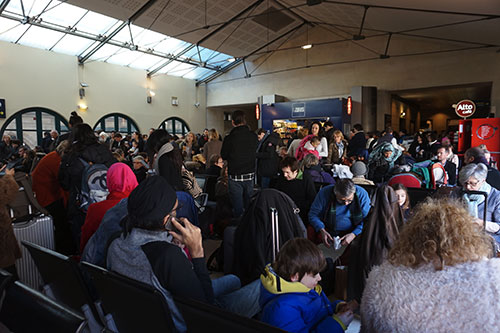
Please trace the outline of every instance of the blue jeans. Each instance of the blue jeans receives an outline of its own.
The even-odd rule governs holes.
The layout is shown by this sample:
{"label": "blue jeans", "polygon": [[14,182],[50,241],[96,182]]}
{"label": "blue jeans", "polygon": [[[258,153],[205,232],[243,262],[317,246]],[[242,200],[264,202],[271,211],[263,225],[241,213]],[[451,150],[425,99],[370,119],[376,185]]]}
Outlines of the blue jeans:
{"label": "blue jeans", "polygon": [[240,289],[241,285],[238,277],[231,274],[212,280],[212,285],[217,305],[222,308],[231,312],[250,318],[260,312],[259,298],[260,296],[260,280],[256,280]]}
{"label": "blue jeans", "polygon": [[266,188],[270,188],[269,187],[271,181],[271,177],[266,177],[262,176],[261,179],[261,187],[262,189]]}
{"label": "blue jeans", "polygon": [[229,178],[228,183],[228,191],[229,197],[233,207],[233,213],[236,218],[242,216],[249,202],[251,196],[253,192],[253,188],[254,180],[242,181],[235,181]]}

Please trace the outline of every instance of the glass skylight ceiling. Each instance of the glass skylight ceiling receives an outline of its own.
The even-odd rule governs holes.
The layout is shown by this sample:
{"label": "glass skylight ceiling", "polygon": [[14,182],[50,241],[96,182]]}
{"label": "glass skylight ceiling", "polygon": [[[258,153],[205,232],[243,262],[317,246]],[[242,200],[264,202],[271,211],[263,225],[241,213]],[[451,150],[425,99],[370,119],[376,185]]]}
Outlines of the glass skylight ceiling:
{"label": "glass skylight ceiling", "polygon": [[[119,20],[68,4],[64,1],[48,0],[11,0],[0,16],[0,40],[76,56],[84,56],[104,39],[109,34],[119,27],[124,22]],[[196,80],[213,74],[218,68],[223,67],[232,56],[201,47],[193,47],[182,55],[177,57],[179,53],[193,44],[180,40],[131,24],[126,26],[115,35],[110,41],[91,56],[88,61],[103,61],[124,66],[151,71],[161,67],[156,73],[183,77]]]}

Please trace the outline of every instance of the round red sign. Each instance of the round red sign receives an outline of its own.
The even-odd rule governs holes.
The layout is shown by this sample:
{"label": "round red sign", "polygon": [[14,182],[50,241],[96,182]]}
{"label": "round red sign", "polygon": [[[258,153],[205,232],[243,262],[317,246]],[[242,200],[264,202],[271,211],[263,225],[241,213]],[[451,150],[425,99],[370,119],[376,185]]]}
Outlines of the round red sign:
{"label": "round red sign", "polygon": [[456,104],[455,110],[457,115],[461,117],[465,118],[469,117],[473,115],[476,109],[476,107],[473,101],[469,100],[462,100]]}

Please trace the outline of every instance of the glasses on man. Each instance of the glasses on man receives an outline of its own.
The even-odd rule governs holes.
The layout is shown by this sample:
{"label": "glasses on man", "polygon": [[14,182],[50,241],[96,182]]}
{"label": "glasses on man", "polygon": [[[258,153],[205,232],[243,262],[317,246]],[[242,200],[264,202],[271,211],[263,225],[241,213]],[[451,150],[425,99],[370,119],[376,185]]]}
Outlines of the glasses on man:
{"label": "glasses on man", "polygon": [[346,205],[352,203],[352,202],[354,198],[354,196],[350,197],[345,197],[341,198],[337,196],[337,198],[336,196],[338,202],[341,203],[342,203]]}

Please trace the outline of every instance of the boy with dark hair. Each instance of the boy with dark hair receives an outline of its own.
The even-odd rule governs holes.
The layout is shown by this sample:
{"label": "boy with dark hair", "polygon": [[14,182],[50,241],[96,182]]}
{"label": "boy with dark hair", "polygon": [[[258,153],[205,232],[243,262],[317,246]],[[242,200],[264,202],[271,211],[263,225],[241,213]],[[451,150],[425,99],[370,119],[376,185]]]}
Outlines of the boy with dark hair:
{"label": "boy with dark hair", "polygon": [[260,303],[263,310],[261,320],[271,325],[290,332],[344,332],[353,318],[353,311],[357,306],[355,301],[348,304],[342,301],[330,302],[318,283],[321,279],[319,272],[325,268],[326,262],[321,251],[315,244],[305,238],[296,238],[286,242],[282,247],[274,263],[267,266],[261,277],[261,288]]}

